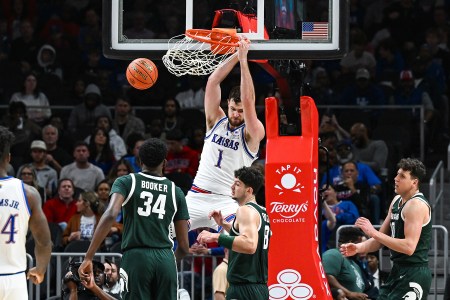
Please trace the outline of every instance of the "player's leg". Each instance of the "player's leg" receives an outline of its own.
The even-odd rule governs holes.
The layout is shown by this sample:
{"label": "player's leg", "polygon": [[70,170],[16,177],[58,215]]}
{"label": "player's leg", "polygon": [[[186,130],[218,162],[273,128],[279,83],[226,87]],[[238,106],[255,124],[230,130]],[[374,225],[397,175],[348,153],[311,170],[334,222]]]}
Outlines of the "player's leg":
{"label": "player's leg", "polygon": [[210,220],[208,217],[209,212],[215,209],[216,204],[218,195],[189,192],[187,193],[186,200],[190,218],[189,223],[189,230],[192,230],[203,227],[208,227],[213,228],[215,224],[214,220]]}
{"label": "player's leg", "polygon": [[123,254],[122,259],[120,273],[120,281],[122,293],[121,292],[122,299],[126,300],[139,299],[152,299],[152,295],[150,289],[150,283],[153,279],[155,261],[153,257],[151,249],[145,249],[134,249],[128,250]]}
{"label": "player's leg", "polygon": [[380,294],[378,298],[383,300],[388,299],[388,300],[401,299],[427,299],[431,284],[431,274],[428,267],[404,267],[394,266],[389,276],[386,286],[382,286],[380,290]]}
{"label": "player's leg", "polygon": [[247,299],[258,300],[265,300],[269,299],[269,294],[267,285],[263,284],[248,284],[234,285],[230,284],[229,288],[227,289],[226,298],[228,300],[243,300]]}
{"label": "player's leg", "polygon": [[17,274],[4,276],[0,276],[0,299],[10,300],[23,299],[28,299],[28,295],[27,282],[25,272]]}
{"label": "player's leg", "polygon": [[152,283],[153,296],[155,296],[150,299],[162,300],[166,300],[177,299],[178,287],[178,283],[176,262],[174,254],[172,249],[159,249],[154,251],[153,255],[154,259],[157,263],[155,265],[157,271],[157,275]]}

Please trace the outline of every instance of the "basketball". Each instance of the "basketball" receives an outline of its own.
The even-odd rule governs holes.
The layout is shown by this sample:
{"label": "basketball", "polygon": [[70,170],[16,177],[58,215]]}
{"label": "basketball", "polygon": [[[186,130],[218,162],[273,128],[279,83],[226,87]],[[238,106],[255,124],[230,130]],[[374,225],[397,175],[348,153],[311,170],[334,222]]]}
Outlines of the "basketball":
{"label": "basketball", "polygon": [[126,75],[127,79],[131,86],[137,89],[142,90],[152,87],[155,83],[158,77],[158,71],[156,65],[150,60],[146,58],[137,58],[131,62],[128,66],[126,71]]}

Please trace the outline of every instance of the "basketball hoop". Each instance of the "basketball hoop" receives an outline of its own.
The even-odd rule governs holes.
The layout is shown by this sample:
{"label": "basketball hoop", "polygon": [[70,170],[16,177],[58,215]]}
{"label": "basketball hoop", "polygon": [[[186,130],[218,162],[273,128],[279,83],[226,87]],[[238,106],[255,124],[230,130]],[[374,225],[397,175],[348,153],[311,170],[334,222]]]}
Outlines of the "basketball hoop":
{"label": "basketball hoop", "polygon": [[190,75],[207,75],[211,73],[221,64],[226,62],[235,55],[239,39],[234,28],[213,28],[212,30],[200,29],[192,29],[186,30],[185,34],[176,36],[172,38],[168,41],[168,50],[162,59],[164,64],[169,72],[177,76]]}

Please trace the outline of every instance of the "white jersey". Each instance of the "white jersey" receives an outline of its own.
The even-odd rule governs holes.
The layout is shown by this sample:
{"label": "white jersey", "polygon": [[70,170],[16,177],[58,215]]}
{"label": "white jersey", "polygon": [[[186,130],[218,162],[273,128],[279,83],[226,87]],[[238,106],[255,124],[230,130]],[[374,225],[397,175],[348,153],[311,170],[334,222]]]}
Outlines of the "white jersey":
{"label": "white jersey", "polygon": [[206,133],[204,144],[201,156],[200,163],[191,191],[194,192],[219,194],[231,197],[231,187],[234,181],[234,171],[245,166],[250,166],[257,158],[257,154],[250,151],[245,140],[245,136],[244,131],[245,127],[245,123],[236,128],[232,131],[229,126],[228,118],[225,116],[217,122],[211,130]]}
{"label": "white jersey", "polygon": [[0,254],[0,275],[7,275],[19,273],[25,271],[27,266],[25,245],[31,211],[25,194],[24,185],[22,181],[13,177],[0,178]]}

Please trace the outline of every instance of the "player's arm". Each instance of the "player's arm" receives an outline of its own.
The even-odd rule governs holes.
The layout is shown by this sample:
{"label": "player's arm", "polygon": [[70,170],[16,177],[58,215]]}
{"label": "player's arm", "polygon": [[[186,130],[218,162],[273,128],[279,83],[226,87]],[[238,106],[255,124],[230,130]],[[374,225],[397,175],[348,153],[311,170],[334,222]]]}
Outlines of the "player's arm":
{"label": "player's arm", "polygon": [[220,106],[221,98],[221,92],[220,83],[224,80],[234,67],[238,61],[238,57],[235,55],[224,64],[219,66],[209,77],[207,83],[205,90],[205,101],[204,105],[206,120],[206,130],[209,131],[219,119],[226,115]]}
{"label": "player's arm", "polygon": [[92,260],[97,250],[103,242],[115,222],[117,216],[121,210],[125,197],[119,193],[113,193],[110,199],[110,202],[106,210],[102,216],[97,227],[94,232],[94,234],[89,247],[87,251],[83,262],[79,269],[79,274],[82,279],[87,279],[92,271]]}
{"label": "player's arm", "polygon": [[94,276],[93,273],[90,273],[90,275],[89,280],[82,280],[82,284],[94,294],[98,299],[103,300],[114,300],[117,299],[108,294],[104,291],[103,291],[101,287],[98,286],[95,282]]}
{"label": "player's arm", "polygon": [[353,292],[347,289],[342,285],[339,282],[336,278],[332,275],[327,274],[326,276],[329,283],[331,287],[340,289],[344,292],[345,296],[349,299],[363,299],[363,300],[367,299],[367,295],[363,293],[355,292]]}
{"label": "player's arm", "polygon": [[[352,243],[349,243],[341,245],[340,250],[341,253],[346,256],[353,256],[359,253],[365,253],[378,251],[384,245],[372,237],[365,229],[355,224],[356,226],[361,228],[370,238],[364,242],[356,244]],[[381,227],[380,228],[379,232],[385,235],[390,235],[391,230],[390,229],[390,220],[391,222],[390,214],[387,215]],[[392,211],[392,206],[396,199],[394,199],[390,205],[389,211]],[[363,218],[360,218],[356,221],[358,221]]]}
{"label": "player's arm", "polygon": [[38,284],[42,282],[51,257],[52,245],[50,232],[47,220],[42,210],[40,193],[36,189],[28,185],[24,185],[26,195],[30,206],[31,214],[29,221],[29,225],[33,238],[35,241],[35,246],[36,266],[30,269],[26,278],[30,278],[34,284]]}
{"label": "player's arm", "polygon": [[231,228],[231,223],[230,223],[225,220],[224,219],[220,210],[214,210],[208,214],[209,219],[213,218],[218,226],[221,226],[225,231],[230,232]]}
{"label": "player's arm", "polygon": [[178,262],[189,253],[188,227],[187,220],[177,220],[179,221],[174,221],[175,230],[177,239],[177,248],[175,251],[175,256]]}
{"label": "player's arm", "polygon": [[245,124],[245,137],[248,145],[251,151],[258,151],[260,141],[264,138],[265,132],[264,127],[260,120],[257,118],[256,107],[255,92],[252,78],[250,72],[247,57],[250,42],[246,39],[241,39],[239,43],[238,55],[240,64],[241,78],[240,90]]}
{"label": "player's arm", "polygon": [[226,248],[231,249],[236,252],[247,254],[252,254],[256,251],[258,243],[258,237],[259,215],[251,207],[243,206],[237,210],[235,223],[239,228],[240,236],[232,237],[225,234],[213,233],[205,230],[200,233],[196,240],[200,243],[218,242],[222,246]]}
{"label": "player's arm", "polygon": [[[376,230],[370,230],[370,235],[380,243],[395,251],[408,255],[412,255],[414,252],[418,243],[421,233],[423,224],[425,224],[429,219],[429,207],[422,201],[416,198],[413,198],[406,203],[402,213],[404,218],[404,230],[405,238],[402,239],[394,238]],[[364,220],[366,223],[369,222],[368,220]]]}

